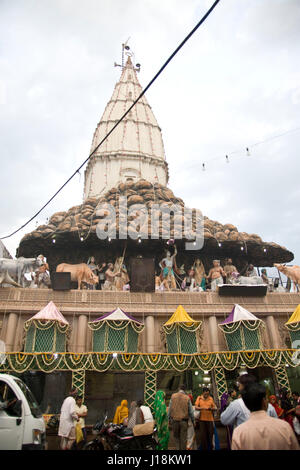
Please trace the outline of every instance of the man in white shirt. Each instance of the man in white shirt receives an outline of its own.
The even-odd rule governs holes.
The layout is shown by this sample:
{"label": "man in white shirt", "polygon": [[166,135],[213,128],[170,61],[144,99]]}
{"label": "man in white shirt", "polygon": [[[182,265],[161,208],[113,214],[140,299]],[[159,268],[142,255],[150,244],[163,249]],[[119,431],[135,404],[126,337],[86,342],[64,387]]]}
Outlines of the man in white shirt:
{"label": "man in white shirt", "polygon": [[79,418],[76,412],[75,407],[76,403],[75,398],[77,395],[77,389],[72,389],[68,397],[64,401],[62,405],[60,416],[60,421],[59,425],[58,434],[61,438],[61,443],[60,445],[62,450],[70,450],[75,441],[75,429],[74,420],[79,421]]}
{"label": "man in white shirt", "polygon": [[138,424],[133,427],[133,433],[135,436],[144,435],[149,435],[153,433],[154,425],[154,420],[150,407],[144,405],[142,400],[137,401],[137,406],[140,408],[142,416],[142,424]]}
{"label": "man in white shirt", "polygon": [[142,412],[143,417],[144,421],[144,423],[155,421],[154,420],[151,410],[149,406],[144,405],[142,400],[139,400],[137,404],[137,405],[140,409]]}
{"label": "man in white shirt", "polygon": [[234,429],[232,439],[232,450],[299,450],[299,445],[296,437],[290,425],[283,420],[271,418],[266,412],[268,404],[266,396],[266,390],[264,386],[257,383],[253,383],[246,387],[241,394],[246,406],[250,411],[250,416],[248,420]]}

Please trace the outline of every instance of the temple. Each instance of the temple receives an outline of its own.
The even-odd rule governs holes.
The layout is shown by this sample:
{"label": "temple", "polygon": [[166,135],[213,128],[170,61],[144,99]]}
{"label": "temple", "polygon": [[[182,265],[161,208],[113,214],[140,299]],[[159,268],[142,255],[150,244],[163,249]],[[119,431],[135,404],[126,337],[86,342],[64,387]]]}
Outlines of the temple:
{"label": "temple", "polygon": [[[171,189],[167,187],[168,171],[161,130],[144,95],[126,117],[96,151],[88,162],[85,172],[84,199],[82,204],[52,215],[47,225],[42,225],[23,237],[18,250],[18,256],[32,257],[43,253],[47,258],[52,271],[61,261],[78,262],[86,261],[95,251],[98,262],[108,261],[124,250],[122,241],[113,244],[100,240],[96,233],[97,225],[102,217],[97,209],[106,202],[117,208],[121,197],[126,197],[129,205],[135,204],[144,204],[148,211],[155,204],[171,207],[175,205],[183,210],[185,206],[184,201],[176,196]],[[229,255],[239,269],[243,269],[249,263],[259,266],[272,266],[274,262],[281,263],[291,262],[293,254],[285,248],[273,242],[264,242],[259,235],[240,232],[236,226],[231,223],[224,224],[211,220],[204,214],[203,228],[204,234],[204,247],[200,250],[194,250],[188,252],[184,249],[185,235],[176,241],[178,246],[178,264],[192,264],[191,256],[200,257],[208,270],[212,259],[216,258],[224,261]],[[129,56],[126,63],[122,68],[121,76],[97,126],[92,141],[91,152],[97,147],[107,133],[143,90],[137,78],[137,70]],[[174,230],[168,235],[167,227],[160,223],[158,229],[158,236],[156,240],[141,231],[142,245],[138,245],[128,237],[127,249],[125,259],[140,254],[154,256],[156,260],[156,267],[164,252],[166,240],[171,237],[176,238]],[[120,217],[117,210],[116,225],[116,234],[118,239]],[[178,223],[178,216],[171,213],[171,224]],[[195,218],[191,228],[195,229]]]}
{"label": "temple", "polygon": [[[216,402],[234,383],[241,372],[248,370],[267,386],[270,392],[299,387],[300,368],[295,358],[296,341],[300,340],[299,293],[273,289],[263,293],[253,290],[232,290],[223,297],[220,289],[182,290],[178,283],[167,290],[137,291],[126,289],[128,278],[119,289],[71,289],[59,291],[51,288],[0,287],[0,338],[5,342],[7,354],[0,368],[23,377],[36,395],[44,413],[57,415],[68,387],[72,384],[84,395],[89,409],[88,424],[93,424],[101,411],[107,409],[111,418],[114,408],[124,397],[130,401],[142,398],[152,407],[156,389],[165,389],[168,398],[184,381],[195,398],[204,385],[209,386]],[[61,263],[87,263],[93,256],[96,266],[119,260],[118,271],[128,268],[129,278],[134,274],[130,269],[132,259],[141,264],[140,275],[143,279],[143,259],[153,260],[157,281],[160,286],[160,275],[168,266],[169,256],[176,256],[175,275],[183,265],[186,273],[190,267],[203,266],[203,273],[208,273],[215,258],[223,266],[227,257],[240,273],[251,264],[256,267],[272,266],[276,263],[287,263],[293,260],[293,253],[274,242],[264,242],[259,235],[241,232],[232,223],[220,223],[203,216],[204,246],[200,249],[186,250],[187,233],[177,239],[174,224],[178,221],[183,226],[181,216],[171,214],[172,227],[169,234],[163,222],[158,224],[158,237],[147,237],[147,227],[141,227],[138,239],[119,237],[121,216],[117,209],[115,223],[116,239],[99,239],[97,228],[104,215],[98,208],[107,203],[118,209],[121,197],[126,197],[129,206],[142,203],[149,211],[155,203],[185,208],[185,203],[168,188],[168,170],[161,130],[145,95],[103,144],[95,151],[85,170],[84,196],[82,204],[52,215],[47,225],[40,226],[22,238],[16,255],[32,259],[39,267],[46,256],[51,277]],[[91,149],[95,149],[107,133],[134,101],[142,90],[137,73],[139,69],[129,55],[122,68],[121,76],[94,132]],[[172,251],[163,262],[166,248]],[[107,276],[105,282],[113,284],[112,278]],[[195,220],[193,214],[190,221],[195,229]]]}

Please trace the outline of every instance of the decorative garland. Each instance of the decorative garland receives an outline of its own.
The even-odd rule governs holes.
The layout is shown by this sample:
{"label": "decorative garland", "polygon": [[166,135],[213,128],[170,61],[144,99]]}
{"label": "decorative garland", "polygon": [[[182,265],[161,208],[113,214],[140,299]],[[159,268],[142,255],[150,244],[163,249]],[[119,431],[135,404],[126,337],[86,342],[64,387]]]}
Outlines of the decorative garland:
{"label": "decorative garland", "polygon": [[121,330],[125,328],[130,324],[135,332],[138,333],[142,332],[145,326],[144,324],[141,324],[131,320],[100,320],[97,322],[89,322],[88,325],[91,330],[96,331],[100,329],[105,325],[107,325],[111,328],[115,330]]}
{"label": "decorative garland", "polygon": [[50,329],[53,325],[57,328],[60,333],[66,333],[70,326],[67,324],[60,323],[59,321],[53,320],[27,320],[29,321],[25,322],[24,327],[25,331],[29,331],[28,330],[32,324],[37,328],[35,329],[45,330]]}
{"label": "decorative garland", "polygon": [[151,370],[155,371],[164,370],[175,370],[180,372],[191,369],[211,370],[217,367],[222,367],[227,370],[233,370],[243,364],[250,368],[255,368],[259,366],[268,366],[274,369],[287,365],[294,367],[298,365],[293,359],[293,354],[298,350],[292,349],[280,350],[265,350],[222,352],[203,353],[195,354],[167,354],[163,353],[153,354],[133,353],[131,354],[121,353],[114,357],[112,353],[84,353],[80,354],[70,353],[46,354],[48,353],[29,353],[15,352],[6,354],[6,361],[0,367],[0,372],[11,371],[22,373],[28,370],[40,370],[47,373],[53,372],[55,370],[68,370],[72,371],[83,370],[92,370],[100,372],[104,372],[108,370],[139,371]]}
{"label": "decorative garland", "polygon": [[36,361],[38,368],[39,369],[47,373],[50,373],[59,368],[60,369],[63,365],[64,361],[64,357],[62,355],[42,353],[43,354],[36,355]]}
{"label": "decorative garland", "polygon": [[99,321],[97,322],[88,322],[88,326],[91,330],[96,331],[100,330],[105,324],[105,322],[103,321]]}
{"label": "decorative garland", "polygon": [[285,324],[286,328],[290,331],[299,331],[300,329],[300,322],[294,322],[296,323]]}
{"label": "decorative garland", "polygon": [[104,372],[112,368],[113,358],[112,354],[92,353],[90,355],[90,360],[91,370],[95,370],[99,372]]}
{"label": "decorative garland", "polygon": [[181,328],[186,330],[187,331],[194,332],[198,330],[201,326],[202,325],[202,321],[198,321],[200,322],[195,322],[191,324],[193,325],[187,325],[187,324],[183,322],[177,323],[179,322],[176,322],[170,325],[163,325],[162,327],[163,331],[167,334],[172,334],[177,325],[178,326]]}
{"label": "decorative garland", "polygon": [[205,370],[211,371],[210,370],[217,366],[218,361],[218,357],[217,354],[201,354],[193,356],[194,362],[198,369]]}
{"label": "decorative garland", "polygon": [[167,367],[166,365],[168,360],[168,356],[161,354],[146,354],[148,355],[143,355],[141,356],[146,370],[161,370]]}
{"label": "decorative garland", "polygon": [[118,367],[124,371],[130,371],[135,370],[138,368],[140,361],[141,357],[139,355],[133,354],[118,354],[116,360]]}
{"label": "decorative garland", "polygon": [[67,353],[64,355],[66,367],[70,370],[74,370],[87,369],[89,368],[90,360],[90,356],[86,354],[80,353],[82,354],[75,354]]}
{"label": "decorative garland", "polygon": [[262,321],[262,320],[257,319],[259,320],[252,320],[254,321],[248,320],[242,320],[235,322],[230,323],[221,325],[218,325],[222,331],[226,334],[230,334],[235,332],[242,325],[247,329],[251,330],[249,331],[254,331],[260,327],[263,322]]}

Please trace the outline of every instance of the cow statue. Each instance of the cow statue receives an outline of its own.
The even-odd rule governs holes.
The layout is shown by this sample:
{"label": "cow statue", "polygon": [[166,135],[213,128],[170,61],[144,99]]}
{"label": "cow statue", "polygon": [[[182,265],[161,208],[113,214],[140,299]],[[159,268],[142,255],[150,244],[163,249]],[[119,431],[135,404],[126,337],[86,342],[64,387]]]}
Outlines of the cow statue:
{"label": "cow statue", "polygon": [[61,263],[56,268],[56,272],[71,272],[71,281],[78,281],[78,289],[81,289],[81,283],[84,282],[94,285],[98,283],[98,278],[92,271],[87,264],[83,263],[72,265],[73,264]]}
{"label": "cow statue", "polygon": [[274,267],[275,267],[281,272],[289,278],[290,278],[293,283],[294,287],[294,291],[300,290],[299,289],[300,279],[300,266],[296,265],[288,267],[288,266],[283,265],[275,263],[274,262]]}
{"label": "cow statue", "polygon": [[21,257],[14,260],[15,259],[0,258],[0,276],[5,275],[3,276],[8,276],[14,280],[20,287],[25,287],[25,282],[24,273],[31,272],[38,268],[42,265],[42,260],[39,258],[27,258]]}
{"label": "cow statue", "polygon": [[15,287],[22,288],[22,286],[13,280],[10,275],[9,275],[7,271],[5,272],[0,273],[0,286],[4,284],[5,285],[10,285]]}

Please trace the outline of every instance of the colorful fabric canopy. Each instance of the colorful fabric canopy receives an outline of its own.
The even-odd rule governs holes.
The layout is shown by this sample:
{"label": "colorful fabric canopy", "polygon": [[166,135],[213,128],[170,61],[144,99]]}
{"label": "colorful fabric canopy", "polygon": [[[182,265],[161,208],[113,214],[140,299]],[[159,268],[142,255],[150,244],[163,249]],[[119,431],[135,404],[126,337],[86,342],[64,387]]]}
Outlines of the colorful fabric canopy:
{"label": "colorful fabric canopy", "polygon": [[91,322],[89,323],[95,323],[101,321],[127,321],[134,322],[140,324],[142,324],[142,322],[136,319],[118,307],[113,311],[108,313],[100,317],[99,317]]}
{"label": "colorful fabric canopy", "polygon": [[221,325],[225,324],[238,322],[243,321],[255,321],[259,320],[257,317],[244,308],[239,305],[240,304],[235,304],[230,314],[221,324]]}
{"label": "colorful fabric canopy", "polygon": [[300,322],[300,304],[299,304],[289,319],[286,323],[287,324],[296,323]]}
{"label": "colorful fabric canopy", "polygon": [[172,316],[163,326],[166,326],[171,325],[175,323],[184,323],[188,325],[197,324],[201,322],[196,321],[191,318],[183,307],[182,305],[179,305],[176,310]]}
{"label": "colorful fabric canopy", "polygon": [[70,324],[68,322],[57,308],[53,301],[50,301],[44,308],[28,320],[26,323],[34,320],[43,321],[56,321],[63,324],[68,325]]}

